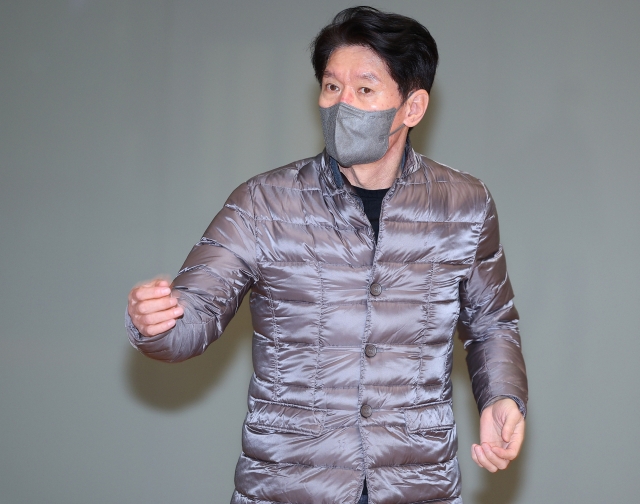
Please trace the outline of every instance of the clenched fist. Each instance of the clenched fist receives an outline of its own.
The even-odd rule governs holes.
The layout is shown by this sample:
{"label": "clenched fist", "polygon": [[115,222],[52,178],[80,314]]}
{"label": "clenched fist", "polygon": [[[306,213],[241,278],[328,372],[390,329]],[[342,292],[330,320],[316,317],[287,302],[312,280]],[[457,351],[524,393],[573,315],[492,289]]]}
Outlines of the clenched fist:
{"label": "clenched fist", "polygon": [[166,331],[175,326],[176,320],[184,314],[183,308],[179,306],[177,298],[172,297],[169,283],[166,279],[157,278],[147,283],[144,283],[133,288],[129,294],[128,301],[128,312],[134,325],[142,335],[148,337],[157,335]]}

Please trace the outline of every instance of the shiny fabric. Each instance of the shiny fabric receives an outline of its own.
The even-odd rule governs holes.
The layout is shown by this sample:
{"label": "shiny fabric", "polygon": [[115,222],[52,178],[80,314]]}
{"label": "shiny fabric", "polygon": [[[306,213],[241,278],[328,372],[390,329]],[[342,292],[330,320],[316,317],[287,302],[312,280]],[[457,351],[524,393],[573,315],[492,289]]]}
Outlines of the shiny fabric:
{"label": "shiny fabric", "polygon": [[457,328],[466,348],[473,391],[480,410],[500,396],[512,397],[526,413],[527,385],[512,292],[499,239],[497,214],[492,198],[481,181],[417,155],[408,144],[403,172],[388,192],[383,202],[377,245],[358,198],[325,153],[255,177],[235,190],[186,260],[174,283],[186,314],[170,332],[143,339],[128,320],[131,344],[153,358],[174,363],[202,353],[222,332],[248,291],[254,330],[253,351],[254,372],[249,385],[248,412],[242,432],[242,451],[237,466],[232,504],[294,503],[299,504],[358,503],[366,475],[370,504],[461,503],[456,431],[451,405],[452,338]]}

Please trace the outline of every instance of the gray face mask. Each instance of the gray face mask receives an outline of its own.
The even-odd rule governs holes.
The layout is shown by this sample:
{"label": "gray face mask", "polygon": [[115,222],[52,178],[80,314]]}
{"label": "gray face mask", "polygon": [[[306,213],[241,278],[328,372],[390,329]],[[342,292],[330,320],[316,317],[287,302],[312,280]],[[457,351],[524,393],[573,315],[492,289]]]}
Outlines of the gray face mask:
{"label": "gray face mask", "polygon": [[325,142],[327,152],[332,157],[343,167],[349,167],[353,165],[372,163],[382,158],[387,152],[389,145],[389,137],[401,129],[405,125],[402,125],[391,133],[390,129],[398,109],[394,108],[381,111],[367,111],[356,108],[345,103],[341,102],[327,108],[320,107],[320,111]]}

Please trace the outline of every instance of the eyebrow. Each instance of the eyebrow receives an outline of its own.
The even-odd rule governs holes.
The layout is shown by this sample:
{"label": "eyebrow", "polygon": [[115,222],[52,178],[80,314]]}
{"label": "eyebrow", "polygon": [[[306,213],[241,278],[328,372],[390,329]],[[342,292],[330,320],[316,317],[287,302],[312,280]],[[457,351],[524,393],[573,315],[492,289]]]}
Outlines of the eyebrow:
{"label": "eyebrow", "polygon": [[359,75],[358,77],[359,77],[372,82],[380,82],[379,78],[373,73],[369,72],[365,72],[365,73]]}
{"label": "eyebrow", "polygon": [[[377,75],[371,72],[365,72],[358,75],[356,76],[359,78],[367,80],[371,82],[379,83],[381,81],[380,80],[377,76]],[[325,70],[323,73],[323,77],[327,77],[336,78],[335,74],[331,71]]]}

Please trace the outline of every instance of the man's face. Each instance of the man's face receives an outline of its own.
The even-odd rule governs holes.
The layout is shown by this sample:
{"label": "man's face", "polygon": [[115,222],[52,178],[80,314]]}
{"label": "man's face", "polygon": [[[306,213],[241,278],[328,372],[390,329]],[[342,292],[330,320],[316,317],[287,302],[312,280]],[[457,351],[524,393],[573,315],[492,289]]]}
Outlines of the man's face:
{"label": "man's face", "polygon": [[[324,72],[319,100],[320,107],[327,108],[341,102],[363,110],[374,111],[400,107],[402,100],[396,83],[390,75],[384,62],[373,50],[362,46],[344,46],[337,49],[331,54]],[[400,117],[395,118],[393,128],[397,127],[400,123]]]}

